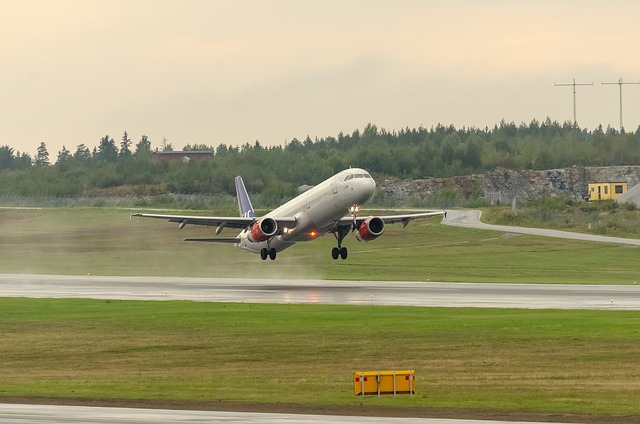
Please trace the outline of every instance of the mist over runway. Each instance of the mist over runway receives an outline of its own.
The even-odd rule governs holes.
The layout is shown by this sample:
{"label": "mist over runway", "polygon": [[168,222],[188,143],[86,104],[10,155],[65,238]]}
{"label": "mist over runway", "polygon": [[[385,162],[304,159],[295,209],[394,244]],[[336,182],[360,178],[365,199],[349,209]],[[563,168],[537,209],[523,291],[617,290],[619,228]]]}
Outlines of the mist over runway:
{"label": "mist over runway", "polygon": [[77,276],[18,274],[0,274],[0,297],[121,299],[125,300],[184,300],[216,302],[303,304],[368,305],[393,306],[517,308],[548,309],[583,309],[640,310],[640,288],[636,285],[610,285],[606,286],[464,283],[319,280],[286,279],[217,278]]}

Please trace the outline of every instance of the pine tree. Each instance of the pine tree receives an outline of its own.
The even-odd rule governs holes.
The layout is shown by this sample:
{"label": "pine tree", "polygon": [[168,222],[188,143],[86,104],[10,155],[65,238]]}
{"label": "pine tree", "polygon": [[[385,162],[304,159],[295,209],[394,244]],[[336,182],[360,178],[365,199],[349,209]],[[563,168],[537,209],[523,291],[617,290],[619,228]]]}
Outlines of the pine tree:
{"label": "pine tree", "polygon": [[15,159],[14,154],[14,149],[6,145],[4,146],[0,146],[0,171],[13,168]]}
{"label": "pine tree", "polygon": [[91,158],[91,153],[88,147],[83,143],[78,145],[76,151],[73,156],[73,157],[76,161],[81,163],[86,162],[88,162]]}
{"label": "pine tree", "polygon": [[130,147],[132,143],[130,139],[128,137],[128,133],[125,131],[123,135],[122,140],[120,144],[120,150],[119,157],[130,157],[132,153],[131,152]]}
{"label": "pine tree", "polygon": [[15,156],[13,168],[16,169],[27,169],[31,167],[32,163],[32,161],[30,155],[26,153],[21,153],[18,151]]}
{"label": "pine tree", "polygon": [[38,167],[42,167],[51,165],[50,164],[49,159],[49,154],[47,150],[45,142],[41,142],[37,150],[37,154],[35,159],[34,160],[34,165]]}
{"label": "pine tree", "polygon": [[73,157],[70,152],[70,151],[66,149],[65,145],[63,145],[62,150],[58,152],[57,160],[56,163],[59,164],[66,163],[70,161]]}
{"label": "pine tree", "polygon": [[107,135],[101,139],[97,152],[94,156],[98,159],[98,161],[110,163],[116,162],[118,158],[118,152],[114,140]]}
{"label": "pine tree", "polygon": [[139,160],[149,160],[151,157],[151,143],[146,135],[142,135],[141,140],[136,144],[135,158]]}

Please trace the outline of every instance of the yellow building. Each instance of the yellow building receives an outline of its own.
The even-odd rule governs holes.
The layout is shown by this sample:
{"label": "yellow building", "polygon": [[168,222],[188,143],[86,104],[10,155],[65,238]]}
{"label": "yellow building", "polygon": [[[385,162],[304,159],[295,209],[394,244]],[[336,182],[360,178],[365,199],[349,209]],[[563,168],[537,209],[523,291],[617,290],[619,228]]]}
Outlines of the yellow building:
{"label": "yellow building", "polygon": [[612,199],[615,200],[627,191],[627,182],[614,182],[612,183],[589,183],[588,186],[589,201],[606,200]]}

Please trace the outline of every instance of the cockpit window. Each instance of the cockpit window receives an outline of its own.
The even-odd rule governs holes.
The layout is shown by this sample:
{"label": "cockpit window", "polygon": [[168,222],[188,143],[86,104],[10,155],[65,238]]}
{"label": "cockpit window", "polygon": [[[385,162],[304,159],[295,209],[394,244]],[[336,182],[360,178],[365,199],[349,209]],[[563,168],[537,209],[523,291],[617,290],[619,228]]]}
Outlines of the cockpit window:
{"label": "cockpit window", "polygon": [[345,177],[343,177],[342,181],[348,181],[355,178],[367,178],[372,179],[371,175],[367,173],[352,173],[354,174],[350,174]]}

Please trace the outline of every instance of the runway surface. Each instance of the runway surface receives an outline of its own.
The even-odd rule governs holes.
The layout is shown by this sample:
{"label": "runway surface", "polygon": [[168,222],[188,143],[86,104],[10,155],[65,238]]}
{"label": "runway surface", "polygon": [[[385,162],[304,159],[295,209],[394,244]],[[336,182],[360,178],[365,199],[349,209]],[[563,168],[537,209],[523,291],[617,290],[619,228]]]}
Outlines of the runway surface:
{"label": "runway surface", "polygon": [[145,277],[66,276],[50,275],[6,274],[0,276],[0,297],[62,298],[126,299],[145,300],[185,300],[219,302],[268,303],[423,306],[446,307],[480,307],[548,309],[599,309],[640,310],[640,287],[636,285],[620,286],[488,284],[429,282],[395,282],[304,280],[280,280],[216,278]]}
{"label": "runway surface", "polygon": [[[281,423],[298,424],[335,424],[348,422],[355,424],[366,423],[411,424],[415,423],[432,424],[500,424],[496,421],[458,420],[454,419],[432,419],[388,418],[341,416],[326,416],[295,414],[244,413],[230,412],[170,410],[122,408],[84,407],[38,405],[0,404],[0,422],[4,424],[14,424],[37,423],[43,424],[66,423],[101,424],[109,423],[146,424],[196,423],[271,424]],[[511,422],[508,424],[535,424],[522,422]]]}

